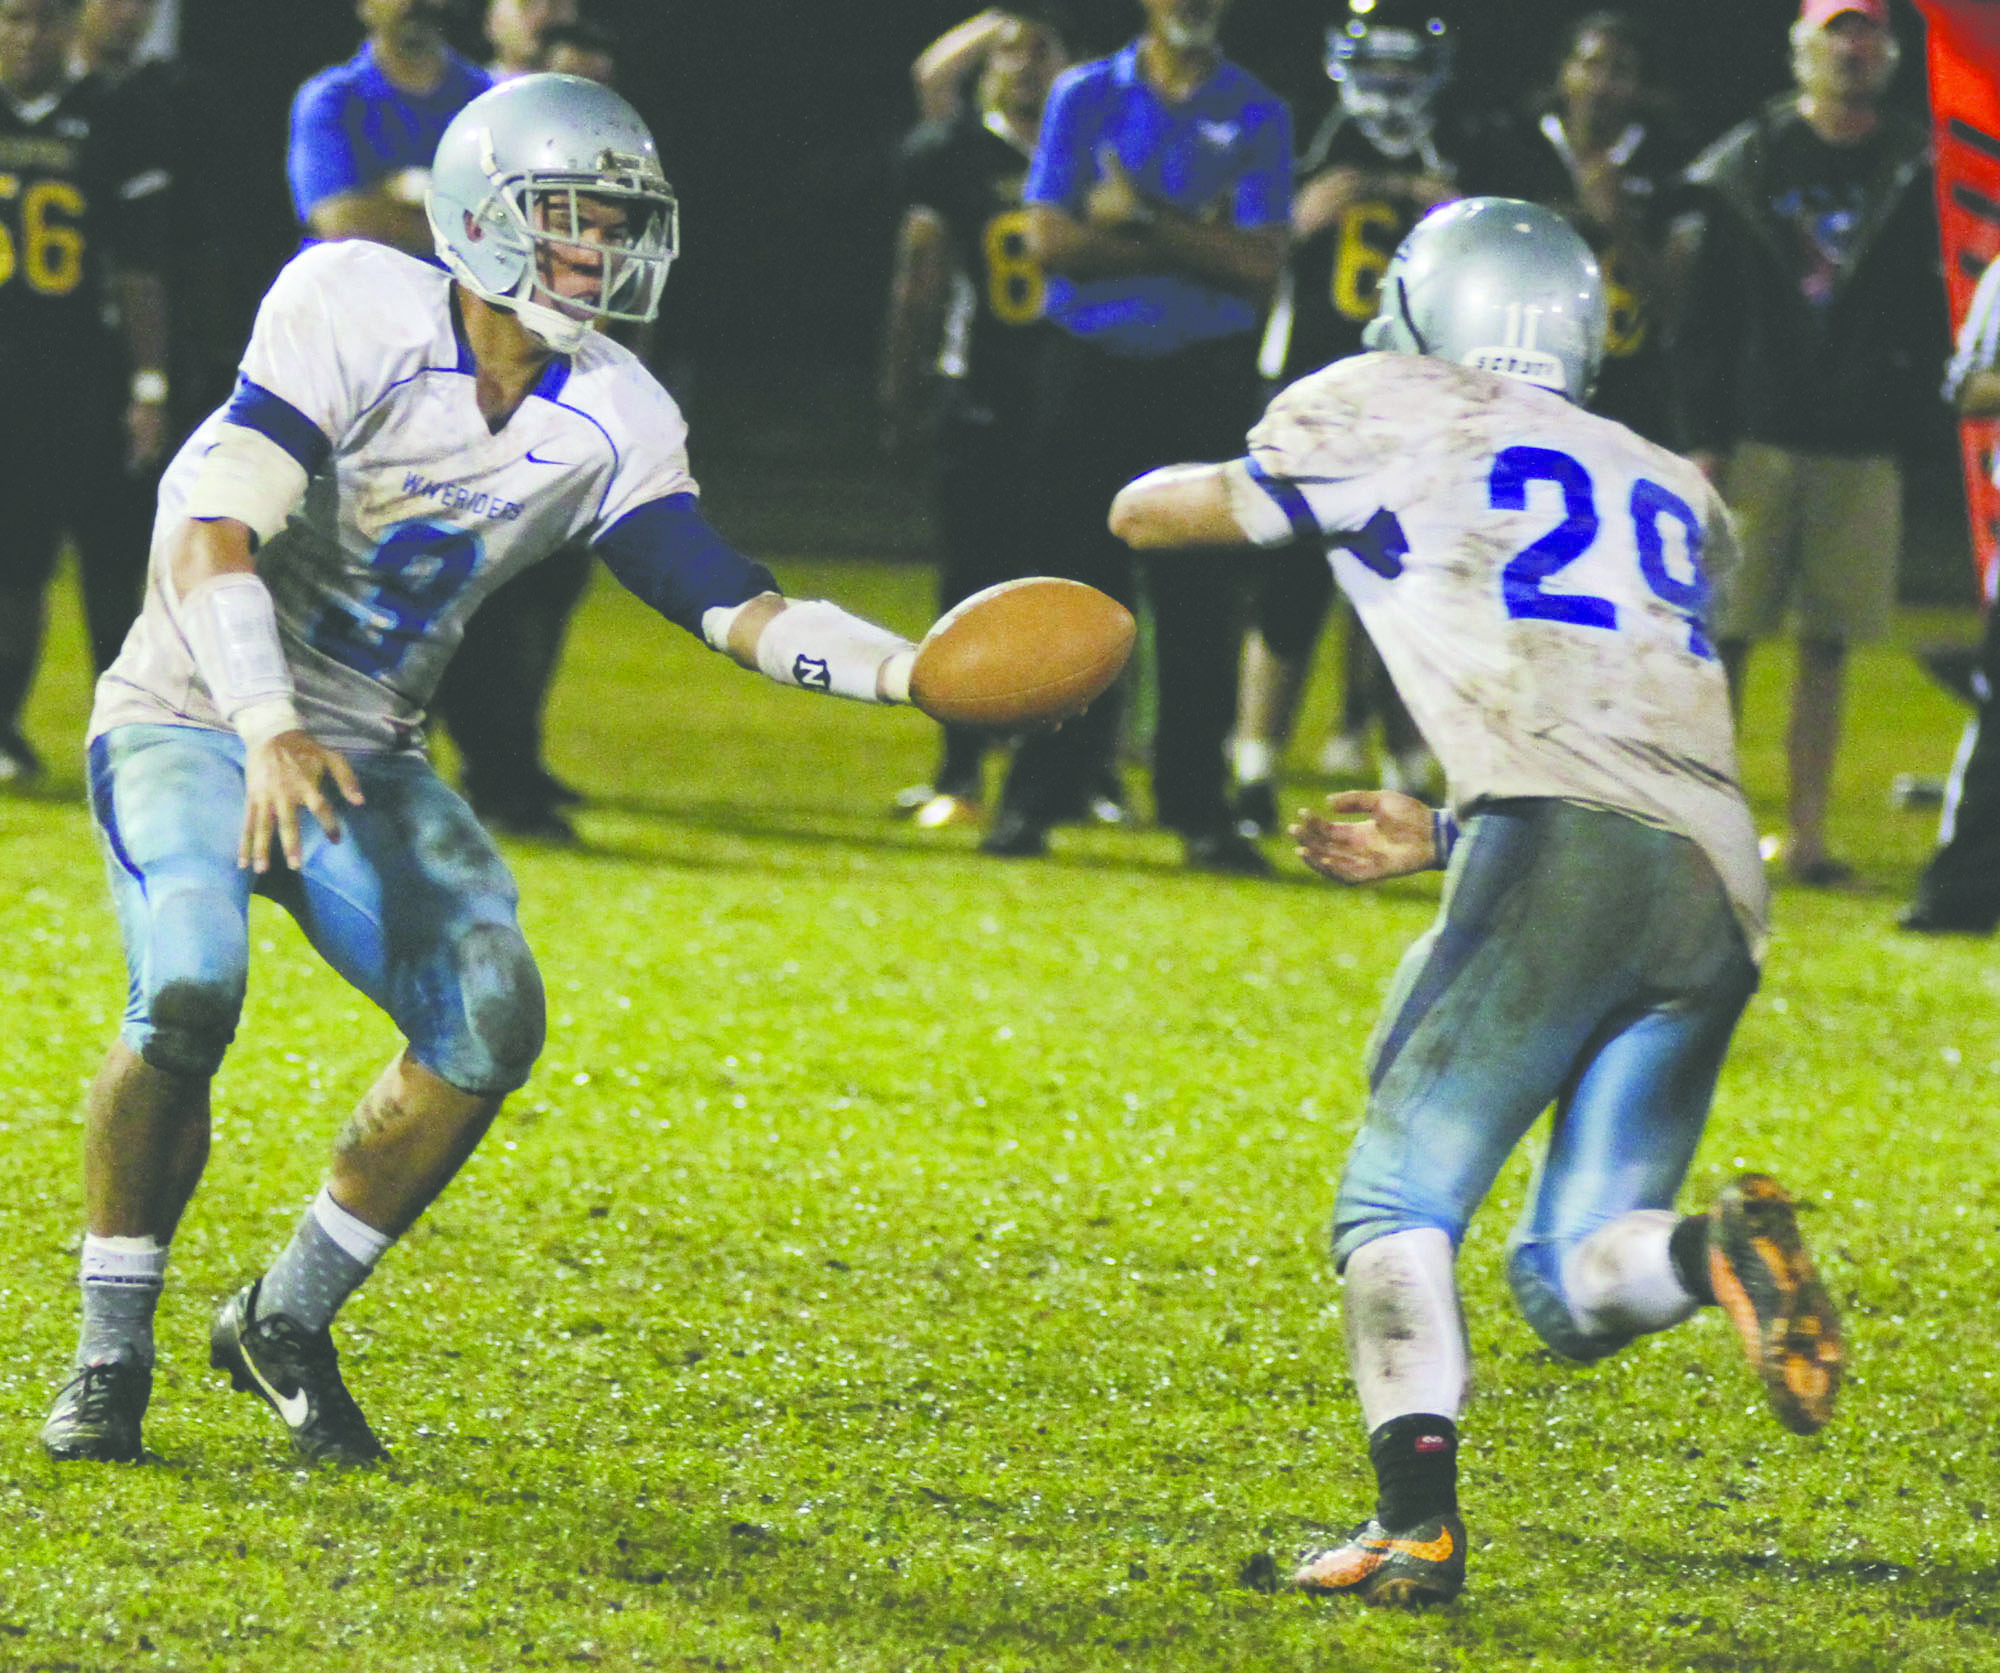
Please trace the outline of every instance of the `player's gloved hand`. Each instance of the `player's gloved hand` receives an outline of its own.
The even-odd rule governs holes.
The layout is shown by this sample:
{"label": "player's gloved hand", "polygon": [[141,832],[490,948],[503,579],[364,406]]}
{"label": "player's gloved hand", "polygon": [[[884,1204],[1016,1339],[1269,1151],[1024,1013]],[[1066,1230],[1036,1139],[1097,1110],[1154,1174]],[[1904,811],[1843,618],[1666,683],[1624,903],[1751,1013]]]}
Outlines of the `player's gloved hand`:
{"label": "player's gloved hand", "polygon": [[1325,815],[1302,810],[1289,832],[1300,858],[1318,874],[1348,883],[1367,883],[1415,873],[1430,868],[1436,852],[1431,808],[1421,799],[1393,790],[1353,790],[1328,796]]}
{"label": "player's gloved hand", "polygon": [[246,809],[238,862],[262,876],[269,869],[272,831],[276,829],[284,861],[295,871],[302,865],[299,807],[308,808],[330,841],[340,840],[340,821],[334,804],[325,791],[325,781],[330,779],[349,805],[362,805],[364,798],[354,770],[344,756],[321,745],[302,730],[289,730],[251,745],[246,756]]}

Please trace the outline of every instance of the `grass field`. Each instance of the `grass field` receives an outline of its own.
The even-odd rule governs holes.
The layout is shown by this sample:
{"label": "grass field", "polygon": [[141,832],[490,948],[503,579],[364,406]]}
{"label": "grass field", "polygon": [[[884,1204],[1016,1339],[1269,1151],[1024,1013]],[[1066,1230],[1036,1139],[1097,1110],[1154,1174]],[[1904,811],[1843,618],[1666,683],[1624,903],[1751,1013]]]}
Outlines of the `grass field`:
{"label": "grass field", "polygon": [[[205,1369],[210,1310],[270,1257],[315,1186],[328,1139],[394,1039],[262,902],[246,1026],[219,1082],[215,1157],[173,1254],[146,1467],[56,1469],[33,1439],[74,1334],[81,1090],[113,1025],[124,981],[73,759],[87,697],[69,597],[30,726],[57,763],[46,792],[0,801],[0,1319],[0,1669],[1095,1668],[1973,1670],[2000,1667],[2000,1357],[1988,1322],[2000,1283],[2000,966],[1990,945],[1911,940],[1890,923],[1932,839],[1930,818],[1887,810],[1892,773],[1943,768],[1961,717],[1896,648],[1860,659],[1836,836],[1869,888],[1833,897],[1781,892],[1776,946],[1725,1077],[1689,1200],[1747,1165],[1791,1183],[1850,1320],[1854,1373],[1836,1426],[1807,1442],[1777,1429],[1713,1314],[1587,1371],[1553,1361],[1509,1306],[1500,1247],[1527,1180],[1525,1157],[1507,1170],[1461,1261],[1480,1389],[1464,1426],[1471,1583],[1458,1605],[1417,1618],[1318,1606],[1244,1585],[1245,1564],[1355,1519],[1372,1496],[1323,1240],[1333,1186],[1360,1104],[1362,1044],[1396,957],[1432,912],[1434,881],[1343,894],[1295,865],[1269,884],[1191,877],[1158,832],[1061,833],[1049,862],[1002,866],[883,817],[891,793],[931,764],[924,721],[785,693],[725,665],[603,583],[581,615],[553,720],[555,764],[591,792],[582,851],[511,850],[553,1004],[548,1054],[464,1175],[354,1301],[340,1327],[352,1381],[397,1459],[370,1476],[296,1472],[272,1417]],[[780,573],[911,630],[925,619],[923,571],[795,563]],[[1763,819],[1776,819],[1785,659],[1757,665],[1745,766]],[[1971,625],[1910,618],[1908,640]]]}

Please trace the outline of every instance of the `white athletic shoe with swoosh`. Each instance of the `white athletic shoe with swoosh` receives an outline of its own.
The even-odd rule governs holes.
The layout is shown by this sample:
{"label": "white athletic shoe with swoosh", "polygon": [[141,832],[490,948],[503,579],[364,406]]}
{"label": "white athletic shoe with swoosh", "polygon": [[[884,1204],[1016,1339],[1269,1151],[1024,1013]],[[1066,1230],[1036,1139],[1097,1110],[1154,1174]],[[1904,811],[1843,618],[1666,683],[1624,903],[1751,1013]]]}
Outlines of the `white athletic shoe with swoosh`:
{"label": "white athletic shoe with swoosh", "polygon": [[310,1332],[286,1314],[257,1315],[257,1283],[242,1288],[218,1311],[211,1332],[211,1366],[229,1374],[234,1389],[258,1395],[286,1424],[295,1450],[314,1463],[364,1465],[384,1460],[388,1455],[344,1383],[329,1331]]}

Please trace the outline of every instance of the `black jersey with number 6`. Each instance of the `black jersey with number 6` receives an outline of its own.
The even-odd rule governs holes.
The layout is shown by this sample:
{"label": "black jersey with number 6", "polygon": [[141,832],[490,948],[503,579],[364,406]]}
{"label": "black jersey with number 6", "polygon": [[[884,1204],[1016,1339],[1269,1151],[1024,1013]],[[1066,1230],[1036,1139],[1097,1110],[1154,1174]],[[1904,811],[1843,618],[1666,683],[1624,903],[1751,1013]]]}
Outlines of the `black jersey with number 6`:
{"label": "black jersey with number 6", "polygon": [[1375,316],[1380,279],[1399,245],[1428,206],[1414,194],[1418,183],[1427,179],[1460,185],[1464,159],[1456,131],[1440,125],[1412,153],[1396,158],[1380,150],[1351,118],[1337,108],[1308,143],[1296,170],[1301,193],[1315,180],[1337,170],[1353,170],[1365,183],[1327,225],[1296,241],[1292,252],[1290,340],[1282,361],[1281,381],[1291,381],[1327,363],[1362,351],[1361,330]]}
{"label": "black jersey with number 6", "polygon": [[24,107],[0,95],[0,351],[15,361],[99,363],[108,348],[106,274],[110,262],[157,268],[164,241],[168,176],[142,145],[142,137],[116,92],[92,76],[70,84],[56,99]]}
{"label": "black jersey with number 6", "polygon": [[1029,166],[1029,155],[973,113],[955,123],[922,127],[907,140],[903,154],[905,203],[934,211],[946,226],[965,286],[945,348],[945,370],[959,377],[961,397],[1005,421],[1024,420],[1032,401],[1036,366],[1052,328],[1044,319],[1045,283],[1043,272],[1028,248],[1022,192]]}

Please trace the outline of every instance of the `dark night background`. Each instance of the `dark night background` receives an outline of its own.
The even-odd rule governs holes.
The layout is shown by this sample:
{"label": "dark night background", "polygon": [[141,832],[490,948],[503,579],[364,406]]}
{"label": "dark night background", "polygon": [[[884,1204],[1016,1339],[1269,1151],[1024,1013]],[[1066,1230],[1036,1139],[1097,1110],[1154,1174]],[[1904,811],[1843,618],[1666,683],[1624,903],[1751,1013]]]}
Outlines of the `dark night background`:
{"label": "dark night background", "polygon": [[[661,358],[694,424],[694,462],[724,527],[757,550],[924,551],[922,498],[908,472],[886,472],[874,455],[869,376],[877,349],[898,212],[893,163],[896,143],[914,117],[908,65],[926,42],[979,7],[980,0],[586,0],[586,9],[620,34],[622,88],[651,122],[682,201],[683,254],[666,288]],[[357,50],[361,30],[348,0],[183,0],[183,56],[208,72],[231,144],[216,163],[243,218],[242,329],[268,278],[297,245],[282,173],[287,107],[302,79]],[[1786,34],[1798,0],[1626,0],[1655,33],[1658,78],[1675,96],[1690,134],[1705,142],[1788,82]],[[1456,30],[1459,95],[1479,104],[1519,103],[1552,72],[1566,24],[1594,7],[1586,0],[1438,0]],[[1316,120],[1330,91],[1319,60],[1329,0],[1234,0],[1224,47],[1294,102],[1302,121]],[[1088,53],[1110,52],[1137,30],[1137,0],[1068,0]],[[1905,4],[1896,18],[1907,43],[1898,96],[1922,100],[1921,24]],[[457,45],[483,60],[482,0],[461,0]],[[1967,566],[1955,554],[1921,566],[1959,582]],[[1934,521],[1950,536],[1956,507]]]}
{"label": "dark night background", "polygon": [[[731,355],[850,359],[873,353],[896,217],[890,157],[912,114],[907,65],[928,39],[978,7],[974,0],[594,0],[589,9],[621,33],[624,88],[652,121],[683,202],[684,256],[669,284],[667,312],[696,329],[703,362]],[[291,235],[281,173],[286,107],[301,79],[354,51],[361,34],[350,5],[337,0],[185,0],[184,54],[212,71],[230,101],[243,152],[217,163],[239,179],[245,209],[263,225],[258,244],[272,268],[286,255]],[[1713,134],[1786,82],[1784,37],[1796,0],[1642,0],[1635,8],[1658,28],[1662,69],[1697,135]],[[1461,0],[1451,14],[1459,37],[1458,71],[1468,96],[1484,101],[1518,98],[1548,72],[1565,23],[1591,7],[1573,0]],[[1318,51],[1326,9],[1314,0],[1235,0],[1226,43],[1233,54],[1304,108],[1316,109],[1327,94]],[[1134,0],[1072,0],[1092,51],[1111,50],[1134,31],[1140,14]],[[464,0],[460,47],[484,57],[474,0]],[[1920,82],[1920,56],[1908,54],[1902,78],[1907,93]]]}

